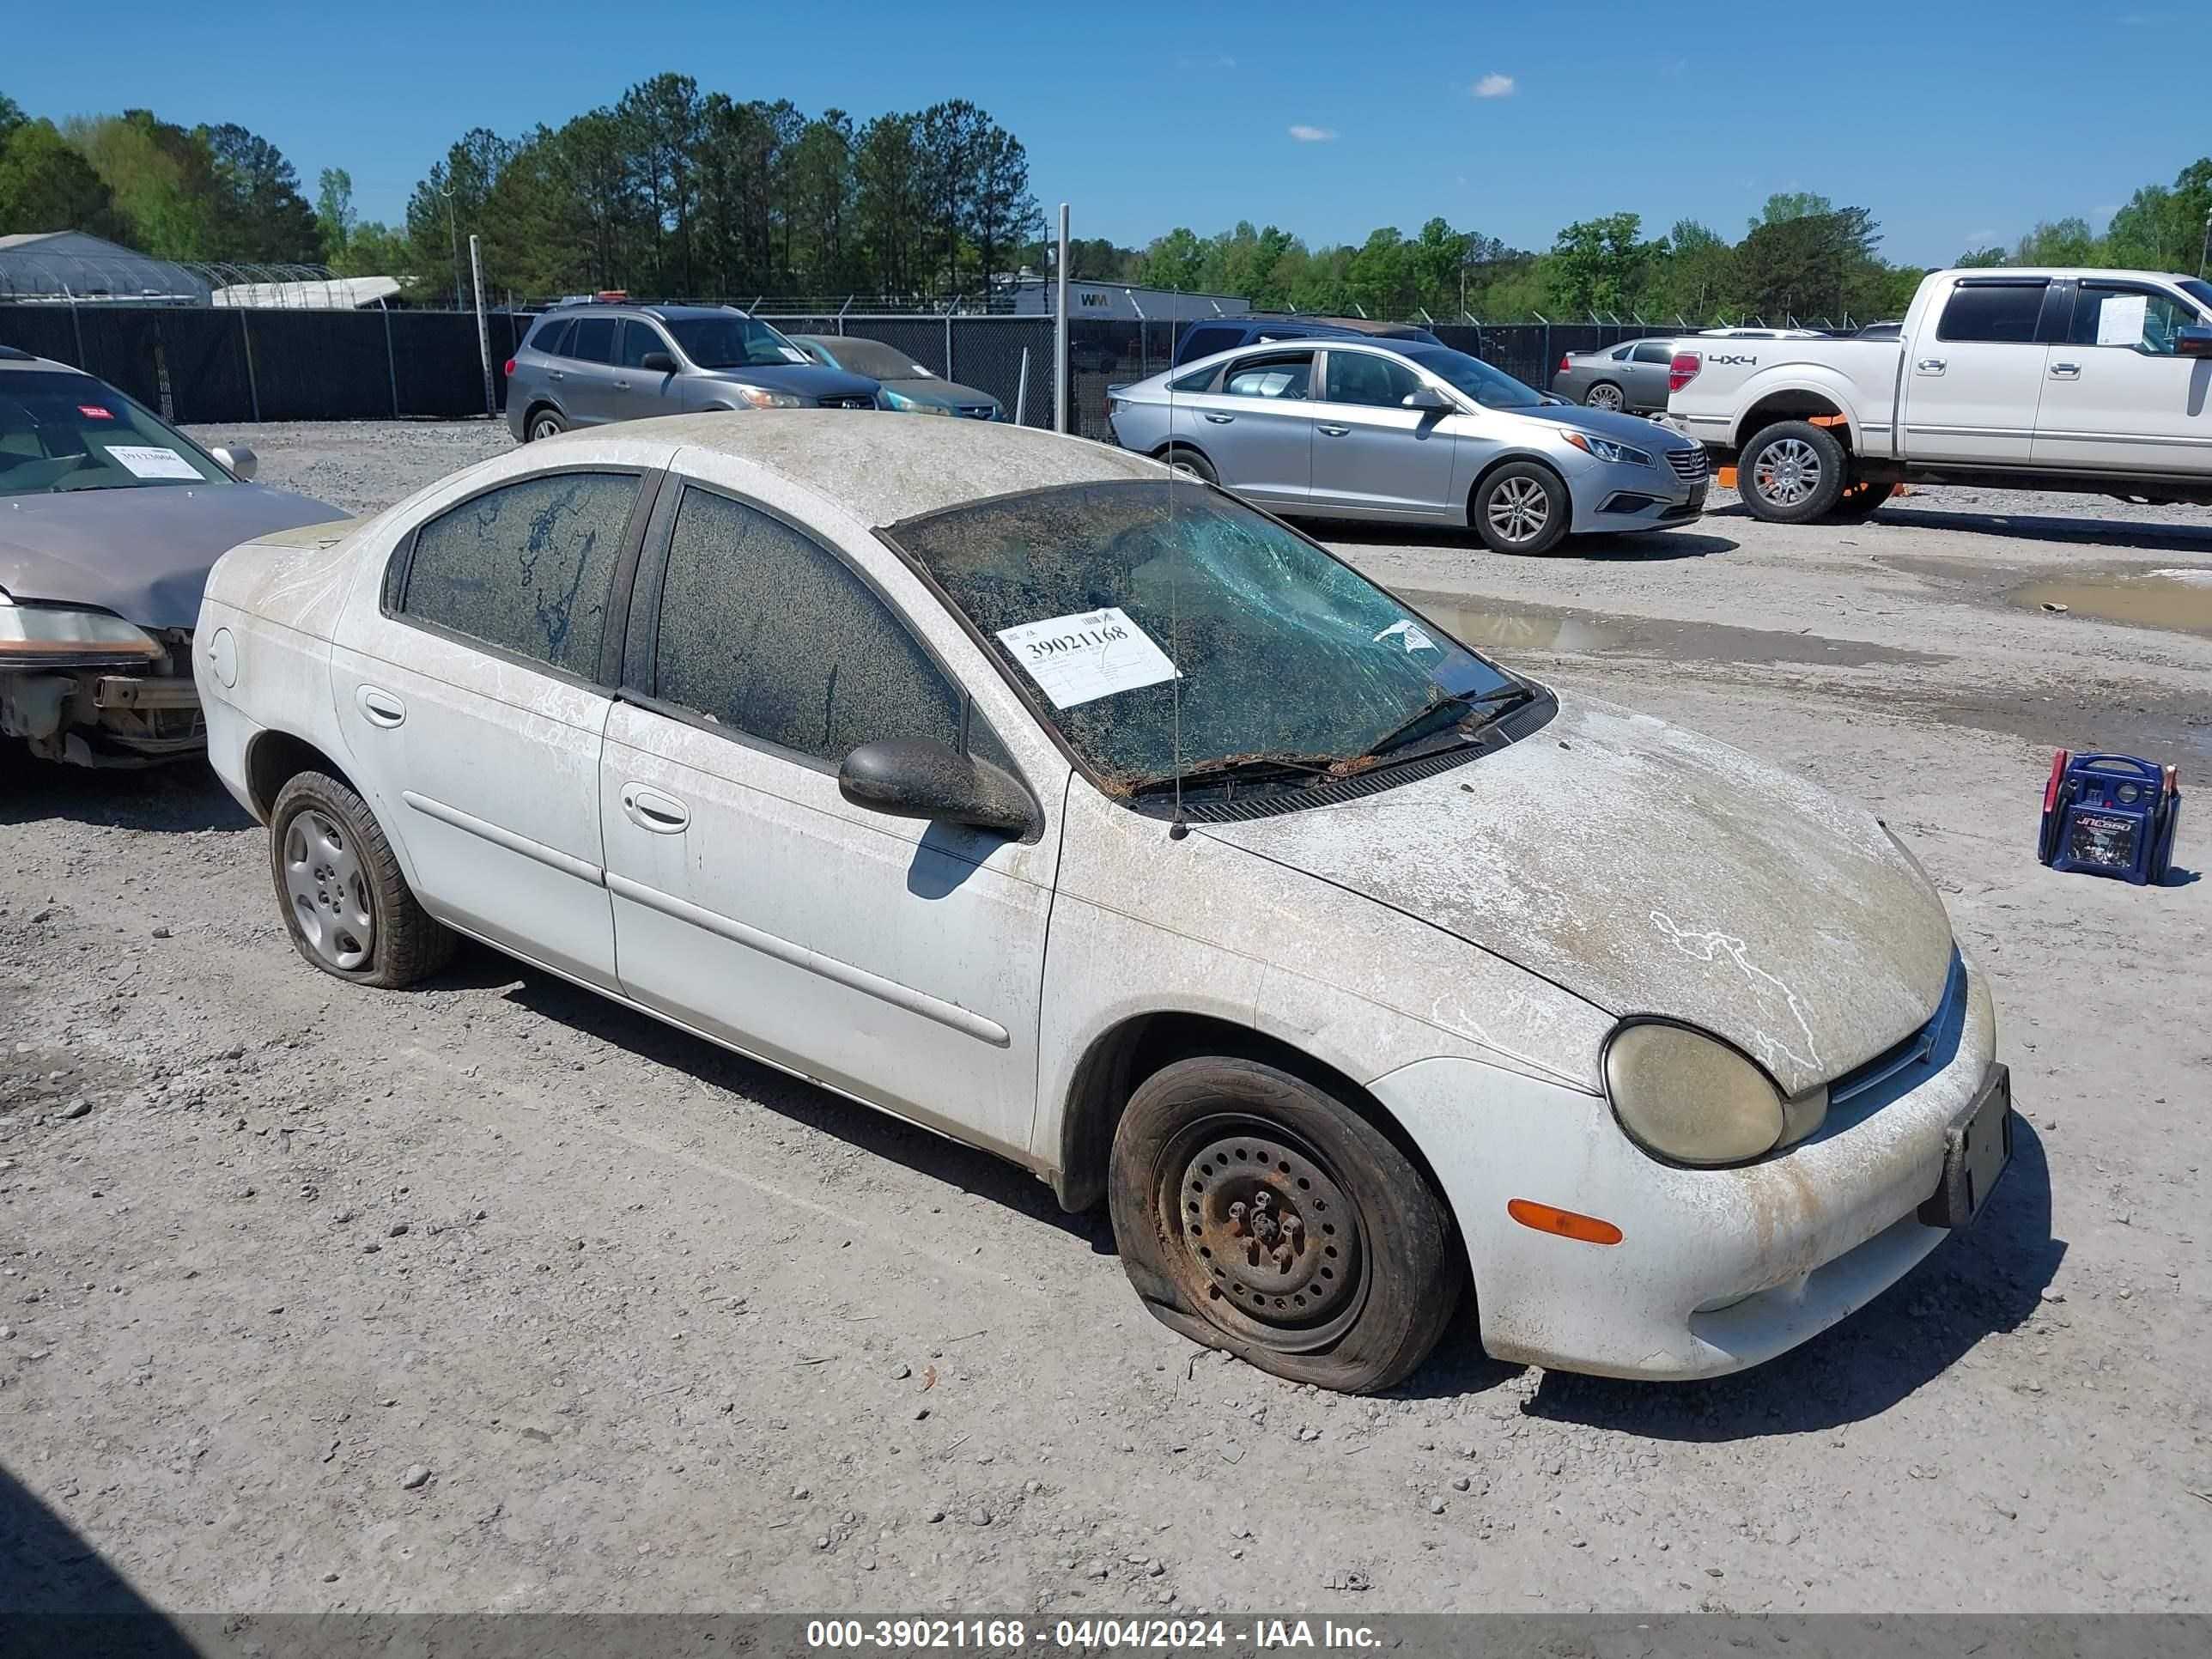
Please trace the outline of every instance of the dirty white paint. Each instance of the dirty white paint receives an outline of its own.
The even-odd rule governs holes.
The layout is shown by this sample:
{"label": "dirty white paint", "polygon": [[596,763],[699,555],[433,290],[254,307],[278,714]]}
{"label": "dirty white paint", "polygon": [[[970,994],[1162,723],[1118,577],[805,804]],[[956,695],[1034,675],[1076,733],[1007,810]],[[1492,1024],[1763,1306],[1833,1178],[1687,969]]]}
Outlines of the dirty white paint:
{"label": "dirty white paint", "polygon": [[[1678,1171],[1644,1156],[1619,1130],[1602,1097],[1599,1056],[1620,1014],[1668,1014],[1737,1042],[1793,1093],[1854,1065],[1923,1024],[1940,997],[1954,947],[1940,900],[1869,815],[1721,744],[1611,705],[1580,701],[1506,750],[1344,805],[1175,836],[1079,778],[996,667],[872,528],[929,507],[1018,488],[1158,471],[1114,451],[1002,428],[803,416],[685,417],[566,436],[471,468],[344,534],[269,538],[218,565],[204,620],[239,635],[237,684],[209,696],[211,758],[235,793],[258,731],[291,732],[332,754],[364,792],[424,902],[465,930],[664,1018],[1052,1176],[1062,1158],[1070,1091],[1083,1054],[1123,1020],[1150,1012],[1202,1013],[1279,1038],[1374,1090],[1436,1168],[1466,1237],[1487,1342],[1497,1353],[1620,1374],[1698,1375],[1755,1362],[1840,1316],[1908,1267],[1937,1237],[1900,1219],[1934,1187],[1943,1130],[1994,1055],[1994,1015],[1978,976],[1951,1043],[1878,1109],[1846,1111],[1786,1154],[1739,1170]],[[384,561],[415,525],[488,483],[556,465],[668,465],[812,526],[905,615],[1006,747],[1038,807],[1033,832],[1016,840],[881,815],[844,800],[830,768],[386,618],[378,607]],[[1543,1236],[1504,1218],[1512,1196],[1604,1215],[1628,1236],[1616,1250]],[[404,704],[396,727],[366,719],[365,690]],[[641,799],[679,809],[675,828],[637,810]]]}

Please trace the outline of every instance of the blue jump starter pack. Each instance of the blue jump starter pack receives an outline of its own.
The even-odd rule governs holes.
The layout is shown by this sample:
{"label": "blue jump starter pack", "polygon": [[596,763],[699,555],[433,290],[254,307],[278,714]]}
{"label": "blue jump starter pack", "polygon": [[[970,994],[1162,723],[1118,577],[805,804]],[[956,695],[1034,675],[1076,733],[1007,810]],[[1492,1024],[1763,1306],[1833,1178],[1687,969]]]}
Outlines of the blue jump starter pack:
{"label": "blue jump starter pack", "polygon": [[2062,749],[2056,753],[2045,793],[2039,854],[2040,862],[2057,871],[2090,873],[2145,885],[2162,882],[2170,865],[2180,802],[2177,769],[2130,757],[2102,753],[2075,756]]}

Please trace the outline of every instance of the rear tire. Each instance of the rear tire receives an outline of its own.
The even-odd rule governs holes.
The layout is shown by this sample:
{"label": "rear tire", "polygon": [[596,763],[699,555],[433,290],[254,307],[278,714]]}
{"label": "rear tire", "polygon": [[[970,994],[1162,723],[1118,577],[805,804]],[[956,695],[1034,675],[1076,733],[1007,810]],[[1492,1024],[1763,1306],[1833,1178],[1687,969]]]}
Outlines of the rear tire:
{"label": "rear tire", "polygon": [[568,424],[558,410],[547,407],[532,410],[526,419],[525,442],[532,441],[558,435],[568,429]]}
{"label": "rear tire", "polygon": [[1192,477],[1205,483],[1218,484],[1218,474],[1205,457],[1195,450],[1176,446],[1168,449],[1161,458],[1171,467],[1186,471]]}
{"label": "rear tire", "polygon": [[1387,1389],[1412,1373],[1433,1348],[1458,1306],[1466,1273],[1449,1212],[1420,1171],[1378,1127],[1315,1085],[1260,1061],[1207,1056],[1172,1063],[1139,1085],[1115,1129],[1109,1177],[1109,1211],[1125,1269],[1149,1310],[1173,1330],[1289,1380],[1355,1394]]}
{"label": "rear tire", "polygon": [[1533,462],[1514,462],[1500,467],[1482,480],[1474,491],[1469,518],[1486,545],[1498,553],[1540,555],[1550,551],[1568,534],[1571,518],[1571,501],[1565,482],[1547,467]]}
{"label": "rear tire", "polygon": [[271,872],[280,908],[294,945],[308,963],[339,979],[379,988],[400,988],[439,969],[453,954],[457,936],[423,911],[408,886],[392,848],[366,803],[344,782],[318,771],[297,773],[280,789],[270,816]]}
{"label": "rear tire", "polygon": [[1618,412],[1626,410],[1626,401],[1622,388],[1614,383],[1599,382],[1590,386],[1583,400],[1587,406]]}
{"label": "rear tire", "polygon": [[1804,525],[1831,513],[1849,483],[1849,457],[1841,443],[1826,429],[1802,421],[1784,421],[1760,430],[1744,447],[1737,465],[1738,487],[1747,512],[1765,522]]}

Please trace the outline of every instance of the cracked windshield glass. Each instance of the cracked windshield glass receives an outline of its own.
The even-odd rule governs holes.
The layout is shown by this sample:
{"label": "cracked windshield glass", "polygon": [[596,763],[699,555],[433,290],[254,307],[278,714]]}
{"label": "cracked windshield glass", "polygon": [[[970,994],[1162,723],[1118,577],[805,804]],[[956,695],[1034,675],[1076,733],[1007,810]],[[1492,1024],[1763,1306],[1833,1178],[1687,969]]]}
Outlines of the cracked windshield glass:
{"label": "cracked windshield glass", "polygon": [[1187,784],[1273,763],[1291,772],[1346,775],[1376,750],[1412,752],[1456,721],[1528,696],[1517,681],[1452,641],[1324,550],[1227,496],[1201,488],[1129,480],[1032,492],[931,515],[892,528],[891,539],[918,560],[994,645],[1017,683],[1035,693],[1064,737],[1110,787],[1139,791],[1176,775],[1179,701],[1181,769]]}

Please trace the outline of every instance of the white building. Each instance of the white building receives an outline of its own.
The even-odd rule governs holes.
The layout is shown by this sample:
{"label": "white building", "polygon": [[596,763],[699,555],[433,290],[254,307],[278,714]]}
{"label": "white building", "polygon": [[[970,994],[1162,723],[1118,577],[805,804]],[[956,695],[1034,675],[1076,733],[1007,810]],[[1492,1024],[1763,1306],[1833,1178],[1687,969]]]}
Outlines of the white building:
{"label": "white building", "polygon": [[[1180,321],[1245,314],[1251,309],[1249,301],[1241,296],[1167,290],[1127,284],[1070,279],[1067,306],[1071,320]],[[1000,284],[1000,294],[1011,294],[1016,314],[1052,315],[1056,309],[1056,288],[1052,277],[1027,272]]]}

